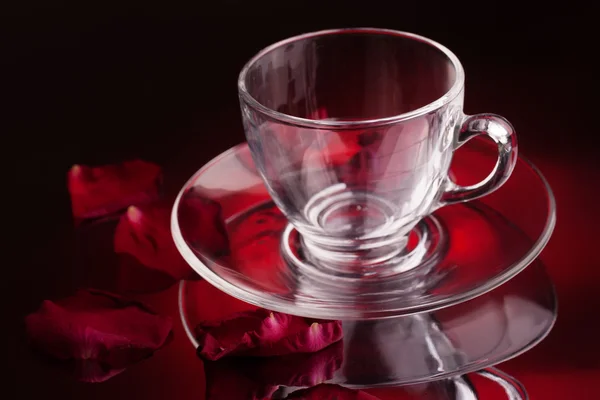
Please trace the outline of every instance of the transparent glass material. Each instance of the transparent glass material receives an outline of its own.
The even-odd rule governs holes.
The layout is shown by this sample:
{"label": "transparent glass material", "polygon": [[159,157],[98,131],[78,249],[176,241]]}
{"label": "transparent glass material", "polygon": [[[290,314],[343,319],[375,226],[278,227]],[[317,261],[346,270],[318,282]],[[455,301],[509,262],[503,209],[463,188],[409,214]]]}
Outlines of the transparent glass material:
{"label": "transparent glass material", "polygon": [[[488,194],[503,184],[513,170],[517,153],[515,133],[509,123],[501,117],[489,114],[467,117],[462,113],[464,73],[459,61],[448,49],[428,39],[407,33],[375,29],[344,29],[313,33],[285,40],[263,50],[247,64],[240,74],[239,89],[244,128],[254,162],[275,203],[298,232],[298,245],[306,258],[300,261],[292,255],[296,250],[288,247],[284,251],[289,261],[300,268],[309,267],[326,271],[333,276],[353,274],[354,279],[388,279],[390,271],[404,272],[417,267],[423,261],[424,253],[407,253],[409,234],[426,215],[446,204],[473,199]],[[497,163],[488,177],[468,187],[459,186],[447,177],[454,150],[466,141],[477,135],[486,135],[497,144]]]}
{"label": "transparent glass material", "polygon": [[[419,254],[420,264],[409,271],[391,272],[383,280],[339,274],[315,268],[313,264],[303,267],[305,257],[295,230],[289,228],[287,218],[275,204],[251,156],[248,145],[242,144],[216,158],[196,173],[184,186],[175,202],[171,226],[174,240],[183,257],[199,275],[225,293],[249,303],[277,311],[310,317],[348,320],[386,318],[429,311],[465,301],[494,289],[520,272],[541,252],[551,235],[555,222],[555,203],[549,186],[537,169],[523,158],[519,158],[511,177],[502,188],[477,200],[442,207],[420,221],[410,233],[407,247],[411,253]],[[466,185],[480,180],[497,161],[497,145],[483,137],[473,139],[460,148],[452,162],[449,174],[456,183]],[[210,246],[214,243],[227,243],[227,248]],[[211,237],[210,241],[198,239],[199,229],[202,237]],[[289,262],[288,257],[296,257],[297,263]],[[291,254],[286,254],[285,248],[293,249]]]}
{"label": "transparent glass material", "polygon": [[[291,368],[289,375],[296,377],[317,377],[314,384],[322,382],[335,383],[358,389],[434,383],[427,386],[429,391],[447,384],[443,380],[491,367],[523,353],[541,341],[550,331],[556,319],[557,304],[554,289],[542,264],[538,261],[507,283],[486,294],[466,302],[437,311],[381,320],[359,321],[342,321],[344,335],[342,341],[314,354],[296,356],[295,362],[281,357],[281,365],[277,365],[277,358],[270,360],[259,359],[231,360],[235,367],[252,371],[278,371]],[[231,302],[225,294],[213,288],[206,281],[185,281],[180,284],[179,300],[182,322],[194,347],[197,343],[193,333],[195,327],[203,321],[224,318],[228,313],[251,309],[251,305]],[[216,314],[214,308],[205,307],[207,301],[227,304],[226,309]],[[427,391],[423,391],[423,399],[456,398],[441,396],[441,392],[431,392],[440,396],[425,397]],[[514,393],[524,393],[516,384]],[[399,397],[407,389],[396,389]],[[295,379],[291,382],[307,381],[311,379]],[[274,382],[285,386],[287,381]],[[215,364],[206,363],[206,369]]]}

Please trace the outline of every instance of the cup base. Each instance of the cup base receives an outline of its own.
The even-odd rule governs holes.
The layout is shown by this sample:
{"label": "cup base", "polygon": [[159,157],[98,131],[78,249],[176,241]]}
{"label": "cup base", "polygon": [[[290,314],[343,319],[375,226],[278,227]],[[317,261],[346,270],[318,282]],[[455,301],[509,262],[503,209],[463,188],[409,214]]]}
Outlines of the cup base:
{"label": "cup base", "polygon": [[355,237],[374,238],[378,236],[383,236],[382,232],[394,230],[395,219],[394,215],[398,213],[397,206],[390,202],[364,189],[350,188],[344,183],[336,183],[317,193],[309,199],[303,211],[304,216],[312,225],[320,228],[325,234],[340,237],[346,237],[351,236]]}
{"label": "cup base", "polygon": [[[357,262],[353,265],[346,262],[337,264],[330,259],[324,259],[314,252],[314,246],[289,223],[283,232],[281,243],[281,250],[283,257],[290,267],[310,279],[314,280],[316,286],[320,287],[327,286],[343,287],[345,292],[350,287],[384,282],[388,284],[393,281],[397,289],[403,288],[408,291],[412,291],[431,286],[437,279],[430,273],[438,261],[445,256],[448,246],[447,233],[440,222],[433,216],[428,216],[419,222],[411,232],[396,242],[377,250],[383,255],[381,261],[368,263]],[[348,258],[360,260],[360,254],[348,254]],[[390,258],[385,256],[394,253]]]}
{"label": "cup base", "polygon": [[411,237],[410,233],[419,218],[415,215],[409,215],[401,220],[396,217],[401,211],[398,206],[384,198],[363,188],[349,187],[343,183],[337,183],[320,191],[310,198],[303,210],[305,220],[309,222],[309,226],[295,223],[301,237],[299,246],[303,248],[306,261],[343,274],[350,272],[368,276],[378,274],[378,270],[388,269],[393,265],[395,270],[402,263],[399,273],[413,268],[424,256],[425,250],[420,242],[427,242],[427,226],[415,230]]}

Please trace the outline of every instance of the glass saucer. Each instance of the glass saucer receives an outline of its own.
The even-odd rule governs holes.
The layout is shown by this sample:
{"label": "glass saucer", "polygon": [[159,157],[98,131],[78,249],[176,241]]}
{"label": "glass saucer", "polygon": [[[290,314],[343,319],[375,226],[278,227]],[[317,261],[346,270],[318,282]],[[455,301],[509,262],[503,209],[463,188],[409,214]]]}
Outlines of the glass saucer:
{"label": "glass saucer", "polygon": [[[292,382],[305,381],[308,376],[311,383],[319,376],[319,382],[324,381],[358,389],[418,384],[447,379],[488,368],[519,355],[540,342],[550,331],[556,319],[557,305],[553,286],[542,264],[537,261],[512,280],[488,293],[463,303],[431,312],[378,320],[342,321],[343,340],[315,354],[300,354],[277,358],[238,358],[224,359],[225,364],[205,363],[205,368],[231,363],[243,371],[261,372],[261,379],[272,379],[280,374],[295,377]],[[251,305],[237,301],[203,281],[181,281],[179,296],[180,313],[183,325],[193,345],[198,347],[193,332],[195,327],[203,321],[223,318],[231,313],[251,309]]]}
{"label": "glass saucer", "polygon": [[[196,173],[181,190],[175,202],[171,224],[174,240],[183,257],[200,276],[221,290],[248,303],[286,313],[325,319],[352,319],[387,318],[438,309],[462,302],[492,290],[522,271],[541,251],[549,239],[555,223],[555,203],[549,186],[537,169],[521,157],[511,177],[503,187],[482,199],[440,208],[416,227],[413,236],[417,243],[414,248],[425,253],[424,264],[386,280],[364,281],[348,280],[316,273],[310,268],[295,268],[282,251],[284,238],[292,240],[295,230],[289,229],[286,219],[272,201],[254,165],[247,144],[241,144],[215,158]],[[492,168],[497,158],[497,149],[485,140],[475,138],[460,149],[454,157],[451,172],[455,181],[461,185],[476,182]]]}

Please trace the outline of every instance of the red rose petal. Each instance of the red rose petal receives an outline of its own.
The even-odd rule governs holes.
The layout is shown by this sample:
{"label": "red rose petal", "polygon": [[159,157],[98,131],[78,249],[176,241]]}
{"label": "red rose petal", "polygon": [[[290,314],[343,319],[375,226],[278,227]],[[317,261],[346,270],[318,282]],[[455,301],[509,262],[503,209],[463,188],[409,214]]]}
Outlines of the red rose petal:
{"label": "red rose petal", "polygon": [[[240,257],[246,257],[250,254],[245,254],[245,251],[253,252],[248,248],[258,244],[257,238],[262,239],[266,237],[275,237],[280,240],[280,232],[288,224],[288,220],[274,204],[258,211],[254,212],[248,216],[235,222],[231,227],[231,233],[230,237],[232,252],[239,251]],[[240,248],[249,249],[242,251],[237,250]]]}
{"label": "red rose petal", "polygon": [[[296,387],[306,387],[319,384],[333,378],[336,371],[341,367],[343,360],[343,342],[339,341],[315,353],[289,355],[285,356],[261,358],[246,365],[247,375],[253,377],[253,379],[264,384],[281,386]],[[239,364],[239,359],[235,359],[235,363]]]}
{"label": "red rose petal", "polygon": [[217,360],[226,356],[276,356],[297,353],[307,353],[319,351],[342,338],[342,326],[340,321],[330,321],[318,320],[294,316],[262,309],[235,314],[230,317],[220,321],[206,322],[196,327],[196,335],[199,343],[198,352],[199,356],[208,360]]}
{"label": "red rose petal", "polygon": [[92,383],[98,383],[106,381],[126,370],[126,368],[116,368],[111,366],[104,362],[93,359],[63,360],[56,359],[42,352],[36,353],[36,355],[43,365],[56,371],[67,374],[67,376],[83,382]]}
{"label": "red rose petal", "polygon": [[116,279],[116,288],[119,293],[138,294],[159,292],[167,289],[180,281],[169,274],[162,271],[146,267],[140,264],[134,257],[127,254],[121,254]]}
{"label": "red rose petal", "polygon": [[171,236],[170,225],[171,206],[161,202],[140,206],[130,206],[127,211],[121,218],[115,232],[114,241],[114,249],[116,253],[132,256],[143,266],[167,273],[177,281],[181,279],[191,279],[196,277],[195,273],[183,259],[176,247]]}
{"label": "red rose petal", "polygon": [[158,316],[141,304],[110,293],[93,290],[80,290],[74,296],[55,302],[47,300],[43,302],[39,310],[27,316],[26,323],[28,335],[33,345],[46,354],[60,360],[75,361],[80,379],[91,382],[105,380],[114,375],[129,365],[149,356],[156,350],[164,346],[171,334],[172,324],[171,319]]}
{"label": "red rose petal", "polygon": [[74,374],[77,379],[84,382],[93,383],[98,383],[103,382],[119,374],[125,370],[125,368],[113,368],[99,361],[87,359],[88,360],[77,360],[74,367]]}
{"label": "red rose petal", "polygon": [[139,160],[134,160],[118,164],[95,167],[80,165],[74,165],[67,174],[68,187],[71,197],[73,215],[77,222],[83,219],[102,217],[125,209],[129,206],[143,204],[157,199],[159,195],[159,187],[161,180],[161,168],[155,164]]}
{"label": "red rose petal", "polygon": [[195,249],[201,249],[216,257],[220,257],[229,254],[229,240],[225,224],[221,205],[215,201],[204,197],[197,193],[186,192],[186,196],[182,197],[179,208],[178,213],[180,228],[184,236]]}
{"label": "red rose petal", "polygon": [[255,358],[237,358],[205,363],[207,395],[206,399],[256,399],[269,398],[279,386],[295,387],[316,385],[332,378],[336,370],[340,368],[343,358],[343,343],[340,341],[316,353],[308,354],[297,354],[277,357]]}
{"label": "red rose petal", "polygon": [[379,400],[378,398],[365,392],[349,389],[338,385],[330,384],[319,384],[321,385],[314,386],[310,388],[298,390],[292,393],[284,399],[289,400],[295,399],[298,400]]}
{"label": "red rose petal", "polygon": [[[273,273],[274,266],[284,263],[279,250],[281,238],[281,231],[289,222],[273,204],[272,206],[253,213],[246,217],[233,222],[229,225],[230,234],[229,238],[231,245],[231,257],[224,259],[223,262],[234,264],[240,272],[250,279],[261,280],[265,282],[272,282],[270,278]],[[277,284],[271,284],[268,289],[276,293],[283,293],[289,290],[285,285]]]}

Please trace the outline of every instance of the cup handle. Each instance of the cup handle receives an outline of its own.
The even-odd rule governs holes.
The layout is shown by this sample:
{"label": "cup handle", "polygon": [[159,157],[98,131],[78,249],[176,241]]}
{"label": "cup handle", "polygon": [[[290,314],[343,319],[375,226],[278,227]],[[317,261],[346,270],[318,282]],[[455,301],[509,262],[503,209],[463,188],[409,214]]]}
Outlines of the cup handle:
{"label": "cup handle", "polygon": [[491,138],[496,144],[498,148],[498,159],[492,172],[482,181],[476,184],[468,186],[459,186],[447,177],[440,203],[441,206],[472,200],[486,195],[494,191],[504,184],[512,172],[517,160],[517,141],[514,129],[510,123],[502,117],[494,114],[480,114],[472,116],[467,116],[463,122],[459,134],[456,149],[476,136],[485,135]]}

